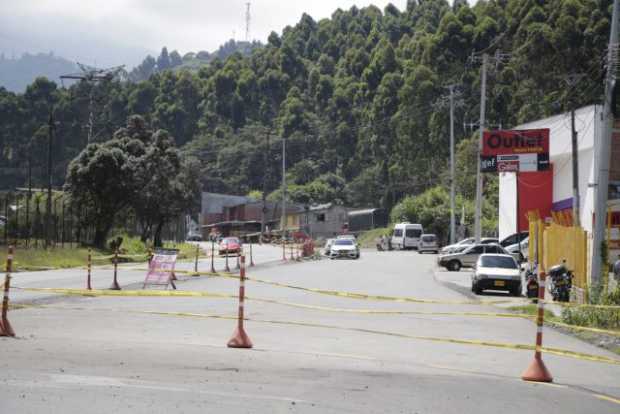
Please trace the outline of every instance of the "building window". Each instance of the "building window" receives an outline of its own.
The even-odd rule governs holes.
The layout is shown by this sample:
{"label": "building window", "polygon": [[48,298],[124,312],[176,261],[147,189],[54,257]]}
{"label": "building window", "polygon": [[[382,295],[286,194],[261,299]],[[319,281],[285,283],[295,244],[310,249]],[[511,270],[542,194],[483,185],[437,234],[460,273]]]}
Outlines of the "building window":
{"label": "building window", "polygon": [[316,217],[317,222],[325,222],[326,220],[326,215],[323,213],[319,214],[317,214]]}

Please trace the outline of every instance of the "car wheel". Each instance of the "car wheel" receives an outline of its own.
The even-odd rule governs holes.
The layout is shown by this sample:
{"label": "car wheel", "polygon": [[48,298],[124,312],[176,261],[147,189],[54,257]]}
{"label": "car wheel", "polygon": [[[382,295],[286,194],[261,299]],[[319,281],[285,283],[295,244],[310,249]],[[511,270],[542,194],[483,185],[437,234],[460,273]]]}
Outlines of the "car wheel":
{"label": "car wheel", "polygon": [[479,288],[477,284],[472,284],[472,289],[471,287],[472,292],[476,294],[476,295],[480,295],[482,293],[482,289]]}
{"label": "car wheel", "polygon": [[460,262],[458,260],[454,260],[450,262],[449,261],[449,266],[448,266],[450,271],[460,271],[461,267],[462,267]]}
{"label": "car wheel", "polygon": [[513,296],[517,296],[517,297],[521,296],[521,287],[520,285],[517,287],[513,288],[510,290],[510,294]]}

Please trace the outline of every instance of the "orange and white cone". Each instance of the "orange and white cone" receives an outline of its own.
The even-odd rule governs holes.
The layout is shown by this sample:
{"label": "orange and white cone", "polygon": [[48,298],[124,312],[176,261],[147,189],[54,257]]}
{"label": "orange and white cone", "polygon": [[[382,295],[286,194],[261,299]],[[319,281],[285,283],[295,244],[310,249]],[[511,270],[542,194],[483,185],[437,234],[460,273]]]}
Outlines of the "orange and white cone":
{"label": "orange and white cone", "polygon": [[15,334],[11,325],[8,319],[9,296],[11,273],[12,269],[13,253],[13,246],[9,246],[7,257],[6,266],[6,273],[4,285],[4,295],[2,305],[2,311],[0,323],[0,336],[4,336],[15,337]]}
{"label": "orange and white cone", "polygon": [[246,332],[245,332],[243,324],[244,320],[244,304],[245,282],[245,256],[243,255],[240,259],[240,278],[239,298],[238,319],[238,323],[233,335],[226,345],[230,348],[252,348],[253,344]]}
{"label": "orange and white cone", "polygon": [[553,380],[552,375],[546,367],[542,359],[542,336],[544,320],[544,298],[546,286],[546,276],[543,270],[540,274],[538,302],[537,329],[535,354],[534,358],[522,375],[522,379],[525,381],[542,382],[552,382]]}

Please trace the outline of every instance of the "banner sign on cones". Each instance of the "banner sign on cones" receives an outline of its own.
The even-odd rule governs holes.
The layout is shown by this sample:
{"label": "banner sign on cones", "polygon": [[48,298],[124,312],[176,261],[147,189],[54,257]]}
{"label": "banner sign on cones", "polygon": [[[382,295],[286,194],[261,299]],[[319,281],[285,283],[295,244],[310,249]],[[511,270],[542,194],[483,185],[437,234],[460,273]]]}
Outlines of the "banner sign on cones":
{"label": "banner sign on cones", "polygon": [[144,288],[148,285],[161,286],[167,287],[170,283],[174,290],[176,287],[173,281],[174,279],[174,272],[178,251],[177,249],[157,249],[154,253],[150,262],[146,277],[144,283]]}

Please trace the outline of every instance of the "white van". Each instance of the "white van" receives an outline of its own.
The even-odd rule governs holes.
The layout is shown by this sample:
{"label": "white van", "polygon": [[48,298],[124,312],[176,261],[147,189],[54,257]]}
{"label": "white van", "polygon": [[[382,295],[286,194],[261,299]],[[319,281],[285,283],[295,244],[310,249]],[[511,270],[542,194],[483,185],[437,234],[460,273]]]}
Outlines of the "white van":
{"label": "white van", "polygon": [[400,223],[395,225],[391,241],[393,248],[398,249],[407,249],[412,248],[417,249],[421,235],[423,234],[423,228],[421,224]]}

